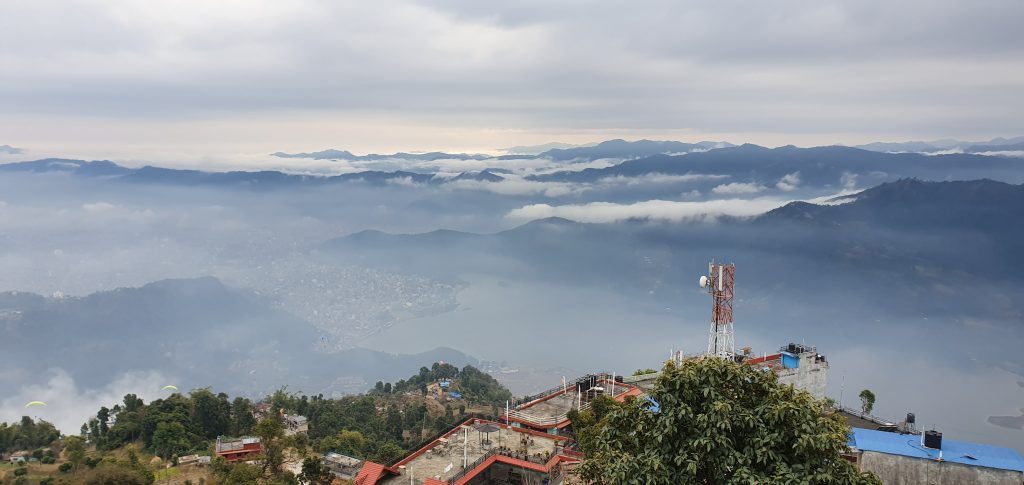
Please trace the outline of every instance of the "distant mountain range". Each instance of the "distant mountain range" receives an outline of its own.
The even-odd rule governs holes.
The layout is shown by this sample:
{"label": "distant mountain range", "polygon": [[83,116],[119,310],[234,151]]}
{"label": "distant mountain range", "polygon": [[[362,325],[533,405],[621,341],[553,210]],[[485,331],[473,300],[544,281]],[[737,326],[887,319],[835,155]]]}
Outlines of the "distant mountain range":
{"label": "distant mountain range", "polygon": [[[916,153],[891,153],[838,146],[803,148],[791,146],[768,148],[750,144],[708,149],[710,142],[687,144],[672,142],[626,142],[614,140],[589,147],[549,150],[542,156],[563,161],[603,158],[627,158],[631,155],[648,154],[607,167],[565,171],[528,176],[528,180],[541,182],[594,183],[621,177],[639,177],[651,175],[713,175],[770,186],[791,173],[801,184],[821,187],[834,186],[853,181],[850,177],[860,177],[864,184],[875,184],[907,177],[935,180],[987,178],[1011,181],[1024,180],[1024,165],[1020,158],[965,154],[928,155]],[[276,171],[243,171],[213,172],[155,167],[129,168],[107,161],[46,159],[0,165],[0,172],[66,172],[81,176],[100,177],[135,183],[158,183],[176,185],[230,185],[254,188],[267,188],[325,184],[356,181],[381,184],[396,181],[424,184],[441,184],[456,181],[502,182],[509,172],[496,167],[464,172],[453,176],[402,170],[388,171],[374,170],[330,176],[293,174]],[[711,186],[722,181],[710,181]]]}
{"label": "distant mountain range", "polygon": [[877,142],[855,146],[861,149],[886,152],[919,152],[928,153],[957,150],[966,153],[976,153],[1010,151],[1018,151],[1024,149],[1024,136],[1009,139],[1000,137],[985,141],[973,142],[950,139],[927,141],[890,142]]}
{"label": "distant mountain range", "polygon": [[60,159],[44,159],[35,161],[19,162],[0,165],[0,172],[64,172],[87,177],[102,177],[132,183],[156,183],[174,185],[211,185],[244,186],[255,188],[267,188],[303,185],[319,185],[340,182],[358,182],[381,183],[399,179],[422,184],[440,184],[455,180],[472,180],[499,181],[504,178],[493,170],[471,171],[462,173],[452,178],[430,174],[402,171],[367,171],[330,176],[291,174],[278,171],[240,171],[214,172],[146,166],[139,168],[127,168],[108,161],[91,161]]}
{"label": "distant mountain range", "polygon": [[647,174],[726,174],[738,180],[752,179],[771,183],[788,174],[799,172],[801,181],[815,185],[838,184],[843,173],[875,176],[880,181],[904,177],[918,177],[932,179],[989,177],[1001,179],[1012,173],[1019,179],[1024,164],[1018,159],[965,154],[927,155],[912,153],[887,153],[840,146],[801,148],[790,146],[770,148],[746,144],[739,146],[682,155],[659,155],[623,162],[612,167],[559,172],[528,177],[536,181],[594,182],[612,177],[635,177]]}
{"label": "distant mountain range", "polygon": [[[693,283],[681,276],[705,264],[709,255],[723,255],[747,268],[744,277],[748,288],[776,289],[781,281],[788,281],[787,291],[819,291],[814,282],[802,276],[810,272],[832,275],[831,292],[849,288],[862,298],[874,297],[881,304],[895,305],[894,312],[960,312],[969,307],[980,314],[1019,315],[1024,313],[1020,289],[1024,279],[1024,225],[1014,224],[1024,203],[1024,186],[993,181],[933,182],[905,179],[864,190],[843,205],[819,205],[795,202],[752,219],[723,219],[717,224],[634,221],[606,224],[584,224],[561,219],[542,219],[502,232],[485,235],[443,230],[414,235],[393,235],[367,230],[327,242],[322,250],[338,257],[408,271],[436,274],[482,271],[492,271],[524,277],[538,277],[567,284],[612,286],[626,292],[674,294]],[[935,302],[934,289],[941,286],[958,294]],[[1000,293],[999,304],[986,303],[985,291]]]}
{"label": "distant mountain range", "polygon": [[[605,158],[631,159],[661,154],[684,153],[734,146],[726,142],[709,142],[687,143],[672,141],[655,141],[649,140],[629,141],[614,139],[591,145],[548,144],[551,146],[527,147],[515,147],[504,150],[509,154],[496,157],[478,154],[433,152],[427,153],[407,153],[355,155],[348,151],[332,149],[309,153],[292,153],[276,152],[271,155],[282,158],[302,158],[359,161],[373,161],[397,159],[423,161],[432,161],[444,159],[461,160],[474,160],[532,158],[545,158],[563,161],[579,160],[584,161]],[[544,148],[540,152],[532,153],[538,148]]]}

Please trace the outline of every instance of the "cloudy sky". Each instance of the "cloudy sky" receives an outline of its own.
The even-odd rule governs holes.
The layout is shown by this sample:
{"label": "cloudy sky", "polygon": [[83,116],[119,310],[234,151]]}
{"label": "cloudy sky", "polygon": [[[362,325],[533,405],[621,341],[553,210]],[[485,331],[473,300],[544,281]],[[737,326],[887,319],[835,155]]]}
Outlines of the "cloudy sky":
{"label": "cloudy sky", "polygon": [[354,151],[437,150],[491,151],[506,146],[556,141],[582,143],[610,138],[705,139],[803,145],[952,137],[975,139],[1024,134],[1024,28],[1024,0],[838,1],[549,1],[481,2],[474,0],[436,1],[241,0],[148,2],[135,0],[32,0],[0,3],[0,143],[26,149],[27,154],[161,160],[182,157],[216,160],[280,150],[293,151],[335,147]]}

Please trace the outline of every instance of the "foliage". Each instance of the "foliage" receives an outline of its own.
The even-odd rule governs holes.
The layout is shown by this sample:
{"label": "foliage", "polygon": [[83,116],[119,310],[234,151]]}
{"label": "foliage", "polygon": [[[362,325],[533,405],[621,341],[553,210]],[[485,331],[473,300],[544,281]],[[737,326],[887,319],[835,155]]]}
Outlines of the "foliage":
{"label": "foliage", "polygon": [[38,422],[27,416],[23,416],[19,423],[0,423],[0,453],[31,449],[49,445],[60,437],[60,433],[52,424],[42,420]]}
{"label": "foliage", "polygon": [[167,459],[174,454],[178,454],[190,448],[191,444],[189,439],[189,435],[184,426],[178,422],[165,422],[158,423],[157,427],[152,436],[151,443],[152,450],[158,455],[165,459]]}
{"label": "foliage", "polygon": [[262,465],[262,472],[277,475],[280,473],[284,458],[284,446],[283,442],[284,430],[280,421],[276,419],[264,419],[258,423],[254,429],[255,434],[260,437],[263,450]]}
{"label": "foliage", "polygon": [[644,369],[638,369],[632,373],[633,376],[637,376],[651,374],[658,372],[654,369],[648,368]]}
{"label": "foliage", "polygon": [[84,439],[78,436],[72,436],[65,439],[64,446],[64,451],[65,457],[74,467],[76,470],[84,461],[86,456],[85,451],[85,444]]}
{"label": "foliage", "polygon": [[860,474],[853,464],[843,459],[849,430],[842,418],[805,392],[777,384],[776,374],[718,359],[696,359],[684,362],[679,368],[668,363],[650,396],[660,405],[660,412],[652,412],[647,400],[636,400],[623,404],[605,402],[600,411],[596,409],[575,414],[573,425],[587,458],[578,470],[582,478],[598,483],[637,483],[660,484],[698,483],[775,483],[856,484],[879,483],[873,475]]}
{"label": "foliage", "polygon": [[328,467],[324,465],[319,457],[308,457],[303,461],[301,478],[312,485],[330,485],[334,478],[334,476]]}
{"label": "foliage", "polygon": [[861,401],[862,406],[862,410],[864,414],[870,414],[872,410],[875,403],[876,397],[874,393],[868,389],[864,389],[859,393],[859,397]]}

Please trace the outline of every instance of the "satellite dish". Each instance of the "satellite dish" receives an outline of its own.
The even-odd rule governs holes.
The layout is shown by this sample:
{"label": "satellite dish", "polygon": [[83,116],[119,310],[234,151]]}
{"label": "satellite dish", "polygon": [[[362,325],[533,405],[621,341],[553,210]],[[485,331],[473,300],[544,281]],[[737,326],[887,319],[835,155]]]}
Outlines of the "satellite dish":
{"label": "satellite dish", "polygon": [[702,288],[704,288],[707,286],[708,280],[707,276],[702,275],[699,280],[701,289]]}

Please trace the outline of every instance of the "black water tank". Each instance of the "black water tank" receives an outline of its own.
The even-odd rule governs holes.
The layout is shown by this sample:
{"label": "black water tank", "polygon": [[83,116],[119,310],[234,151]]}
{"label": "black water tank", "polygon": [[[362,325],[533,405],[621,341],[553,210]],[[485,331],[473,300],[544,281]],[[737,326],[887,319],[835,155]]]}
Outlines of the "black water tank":
{"label": "black water tank", "polygon": [[930,430],[924,432],[924,446],[929,448],[936,449],[941,449],[942,437],[942,433],[934,430]]}
{"label": "black water tank", "polygon": [[624,381],[624,377],[620,375],[619,375],[615,377],[615,382],[619,383],[623,383]]}
{"label": "black water tank", "polygon": [[916,419],[914,414],[912,413],[907,413],[906,418],[906,423],[909,424],[914,424]]}

